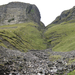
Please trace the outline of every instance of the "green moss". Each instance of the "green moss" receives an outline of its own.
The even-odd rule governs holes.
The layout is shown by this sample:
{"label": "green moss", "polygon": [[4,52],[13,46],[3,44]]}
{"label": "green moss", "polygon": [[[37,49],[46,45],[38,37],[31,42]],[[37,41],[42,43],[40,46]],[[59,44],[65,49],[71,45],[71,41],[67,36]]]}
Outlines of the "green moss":
{"label": "green moss", "polygon": [[75,75],[75,70],[71,72],[66,75]]}
{"label": "green moss", "polygon": [[14,18],[10,19],[7,21],[10,22],[14,20]]}
{"label": "green moss", "polygon": [[4,66],[4,64],[0,64],[0,66]]}
{"label": "green moss", "polygon": [[34,9],[31,9],[31,12],[34,13]]}
{"label": "green moss", "polygon": [[2,41],[3,40],[0,40],[0,44]]}
{"label": "green moss", "polygon": [[61,56],[59,55],[53,55],[49,57],[50,62],[51,61],[55,61],[61,58]]}
{"label": "green moss", "polygon": [[69,65],[70,63],[70,65],[75,62],[75,58],[73,59],[74,58],[70,58],[68,62]]}
{"label": "green moss", "polygon": [[2,42],[1,44],[0,42],[0,46],[2,46],[6,48],[8,47],[4,44]]}

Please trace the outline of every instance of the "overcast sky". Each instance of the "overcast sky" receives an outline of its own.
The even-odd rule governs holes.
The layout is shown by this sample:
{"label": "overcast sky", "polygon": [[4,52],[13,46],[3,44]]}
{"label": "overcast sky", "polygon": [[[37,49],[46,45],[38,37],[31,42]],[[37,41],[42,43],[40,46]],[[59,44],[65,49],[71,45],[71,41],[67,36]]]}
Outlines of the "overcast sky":
{"label": "overcast sky", "polygon": [[0,3],[0,5],[6,4],[13,1],[25,2],[26,3],[35,4],[38,8],[40,10],[41,16],[41,21],[46,25],[50,24],[56,17],[60,15],[62,11],[72,8],[74,5],[75,7],[75,0],[1,0]]}

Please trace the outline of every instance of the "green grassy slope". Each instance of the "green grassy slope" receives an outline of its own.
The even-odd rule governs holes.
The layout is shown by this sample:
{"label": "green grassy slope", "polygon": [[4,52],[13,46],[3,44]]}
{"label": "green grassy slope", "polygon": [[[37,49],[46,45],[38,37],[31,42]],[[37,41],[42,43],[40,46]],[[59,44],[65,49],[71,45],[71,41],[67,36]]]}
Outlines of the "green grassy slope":
{"label": "green grassy slope", "polygon": [[[44,27],[42,23],[41,22],[41,26],[40,26],[37,24],[33,22],[24,23],[20,24],[8,25],[0,26],[0,46],[3,46],[7,48],[15,49],[19,49],[21,51],[25,51],[33,49],[37,50],[36,49],[42,50],[48,48],[53,48],[54,51],[68,51],[75,50],[75,25],[74,21],[73,23],[70,23],[70,21],[68,22],[64,22],[60,24],[56,24],[48,25],[45,30]],[[44,29],[41,29],[42,28]]]}
{"label": "green grassy slope", "polygon": [[45,34],[46,39],[48,47],[49,49],[49,47],[53,48],[54,51],[68,51],[75,50],[75,23],[65,22],[62,23],[57,25],[52,25],[54,26],[50,25],[48,26],[46,31]]}
{"label": "green grassy slope", "polygon": [[37,25],[37,24],[33,22],[31,22],[27,23],[17,24],[12,25],[8,25],[0,26],[0,46],[3,46],[7,48],[15,49],[19,49],[21,51],[26,51],[32,49],[46,49],[46,44],[45,46],[44,42],[45,44],[44,39],[42,36],[42,32],[43,31],[39,30],[38,31],[39,25]]}
{"label": "green grassy slope", "polygon": [[66,75],[75,75],[75,70],[71,72]]}

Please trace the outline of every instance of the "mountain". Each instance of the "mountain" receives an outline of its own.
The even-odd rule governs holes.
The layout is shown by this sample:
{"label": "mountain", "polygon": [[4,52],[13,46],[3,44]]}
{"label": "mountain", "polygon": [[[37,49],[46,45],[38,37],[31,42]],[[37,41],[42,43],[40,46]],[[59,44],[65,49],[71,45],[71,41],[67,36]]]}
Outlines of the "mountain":
{"label": "mountain", "polygon": [[11,2],[11,3],[4,5],[0,6],[0,12],[1,10],[0,15],[1,15],[0,20],[1,20],[0,23],[1,27],[0,25],[0,46],[4,46],[4,47],[13,49],[17,49],[21,51],[25,51],[34,49],[37,50],[37,49],[41,50],[49,48],[51,48],[55,51],[68,51],[75,50],[74,44],[75,44],[74,42],[75,38],[74,39],[75,32],[74,27],[75,21],[73,20],[75,20],[74,16],[75,17],[74,13],[75,14],[74,10],[75,11],[74,7],[69,10],[63,11],[59,17],[61,18],[59,20],[58,17],[49,25],[46,28],[44,25],[40,20],[41,16],[40,17],[40,13],[37,7],[34,5],[29,4],[20,2]]}
{"label": "mountain", "polygon": [[11,3],[4,5],[0,6],[0,46],[4,46],[4,47],[13,49],[17,49],[21,51],[26,51],[32,49],[36,49],[34,50],[39,49],[46,49],[46,44],[45,46],[44,38],[42,34],[44,30],[45,26],[44,25],[40,20],[40,13],[38,9],[35,5],[27,4],[28,3],[15,2],[11,2]]}
{"label": "mountain", "polygon": [[54,51],[68,51],[75,50],[75,45],[74,47],[75,43],[75,7],[74,7],[69,10],[63,11],[60,16],[57,17],[51,24],[46,27],[46,31],[45,34],[47,42],[48,48],[50,47],[53,48]]}
{"label": "mountain", "polygon": [[62,12],[60,16],[56,18],[53,22],[46,27],[45,26],[40,20],[41,16],[39,11],[36,5],[32,5],[27,3],[17,2],[11,2],[11,3],[4,5],[0,6],[0,75],[75,75],[75,15],[73,14],[75,14],[74,10],[75,11],[74,6],[72,9],[68,10]]}
{"label": "mountain", "polygon": [[29,21],[33,21],[39,24],[40,24],[40,17],[41,19],[40,13],[38,9],[35,5],[27,4],[28,3],[15,2],[11,2],[8,4],[0,6],[0,25],[5,25],[12,24],[23,23]]}
{"label": "mountain", "polygon": [[59,16],[51,23],[54,24],[58,24],[64,22],[73,21],[71,22],[75,21],[75,5],[74,7],[68,10],[63,11],[60,16]]}

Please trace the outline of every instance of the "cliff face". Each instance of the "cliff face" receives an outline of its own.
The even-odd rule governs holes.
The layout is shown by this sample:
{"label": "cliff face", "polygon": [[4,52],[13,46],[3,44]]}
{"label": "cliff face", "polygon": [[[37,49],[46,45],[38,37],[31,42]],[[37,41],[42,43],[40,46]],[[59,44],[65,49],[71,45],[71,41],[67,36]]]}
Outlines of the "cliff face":
{"label": "cliff face", "polygon": [[11,3],[1,6],[0,7],[0,25],[6,25],[10,24],[23,23],[29,21],[33,21],[39,24],[40,22],[40,13],[38,9],[35,5],[27,4],[28,3],[15,2],[11,2]]}
{"label": "cliff face", "polygon": [[63,22],[72,21],[74,20],[75,22],[75,6],[69,10],[66,10],[61,13],[61,15],[56,18],[52,23],[53,24],[58,24]]}

